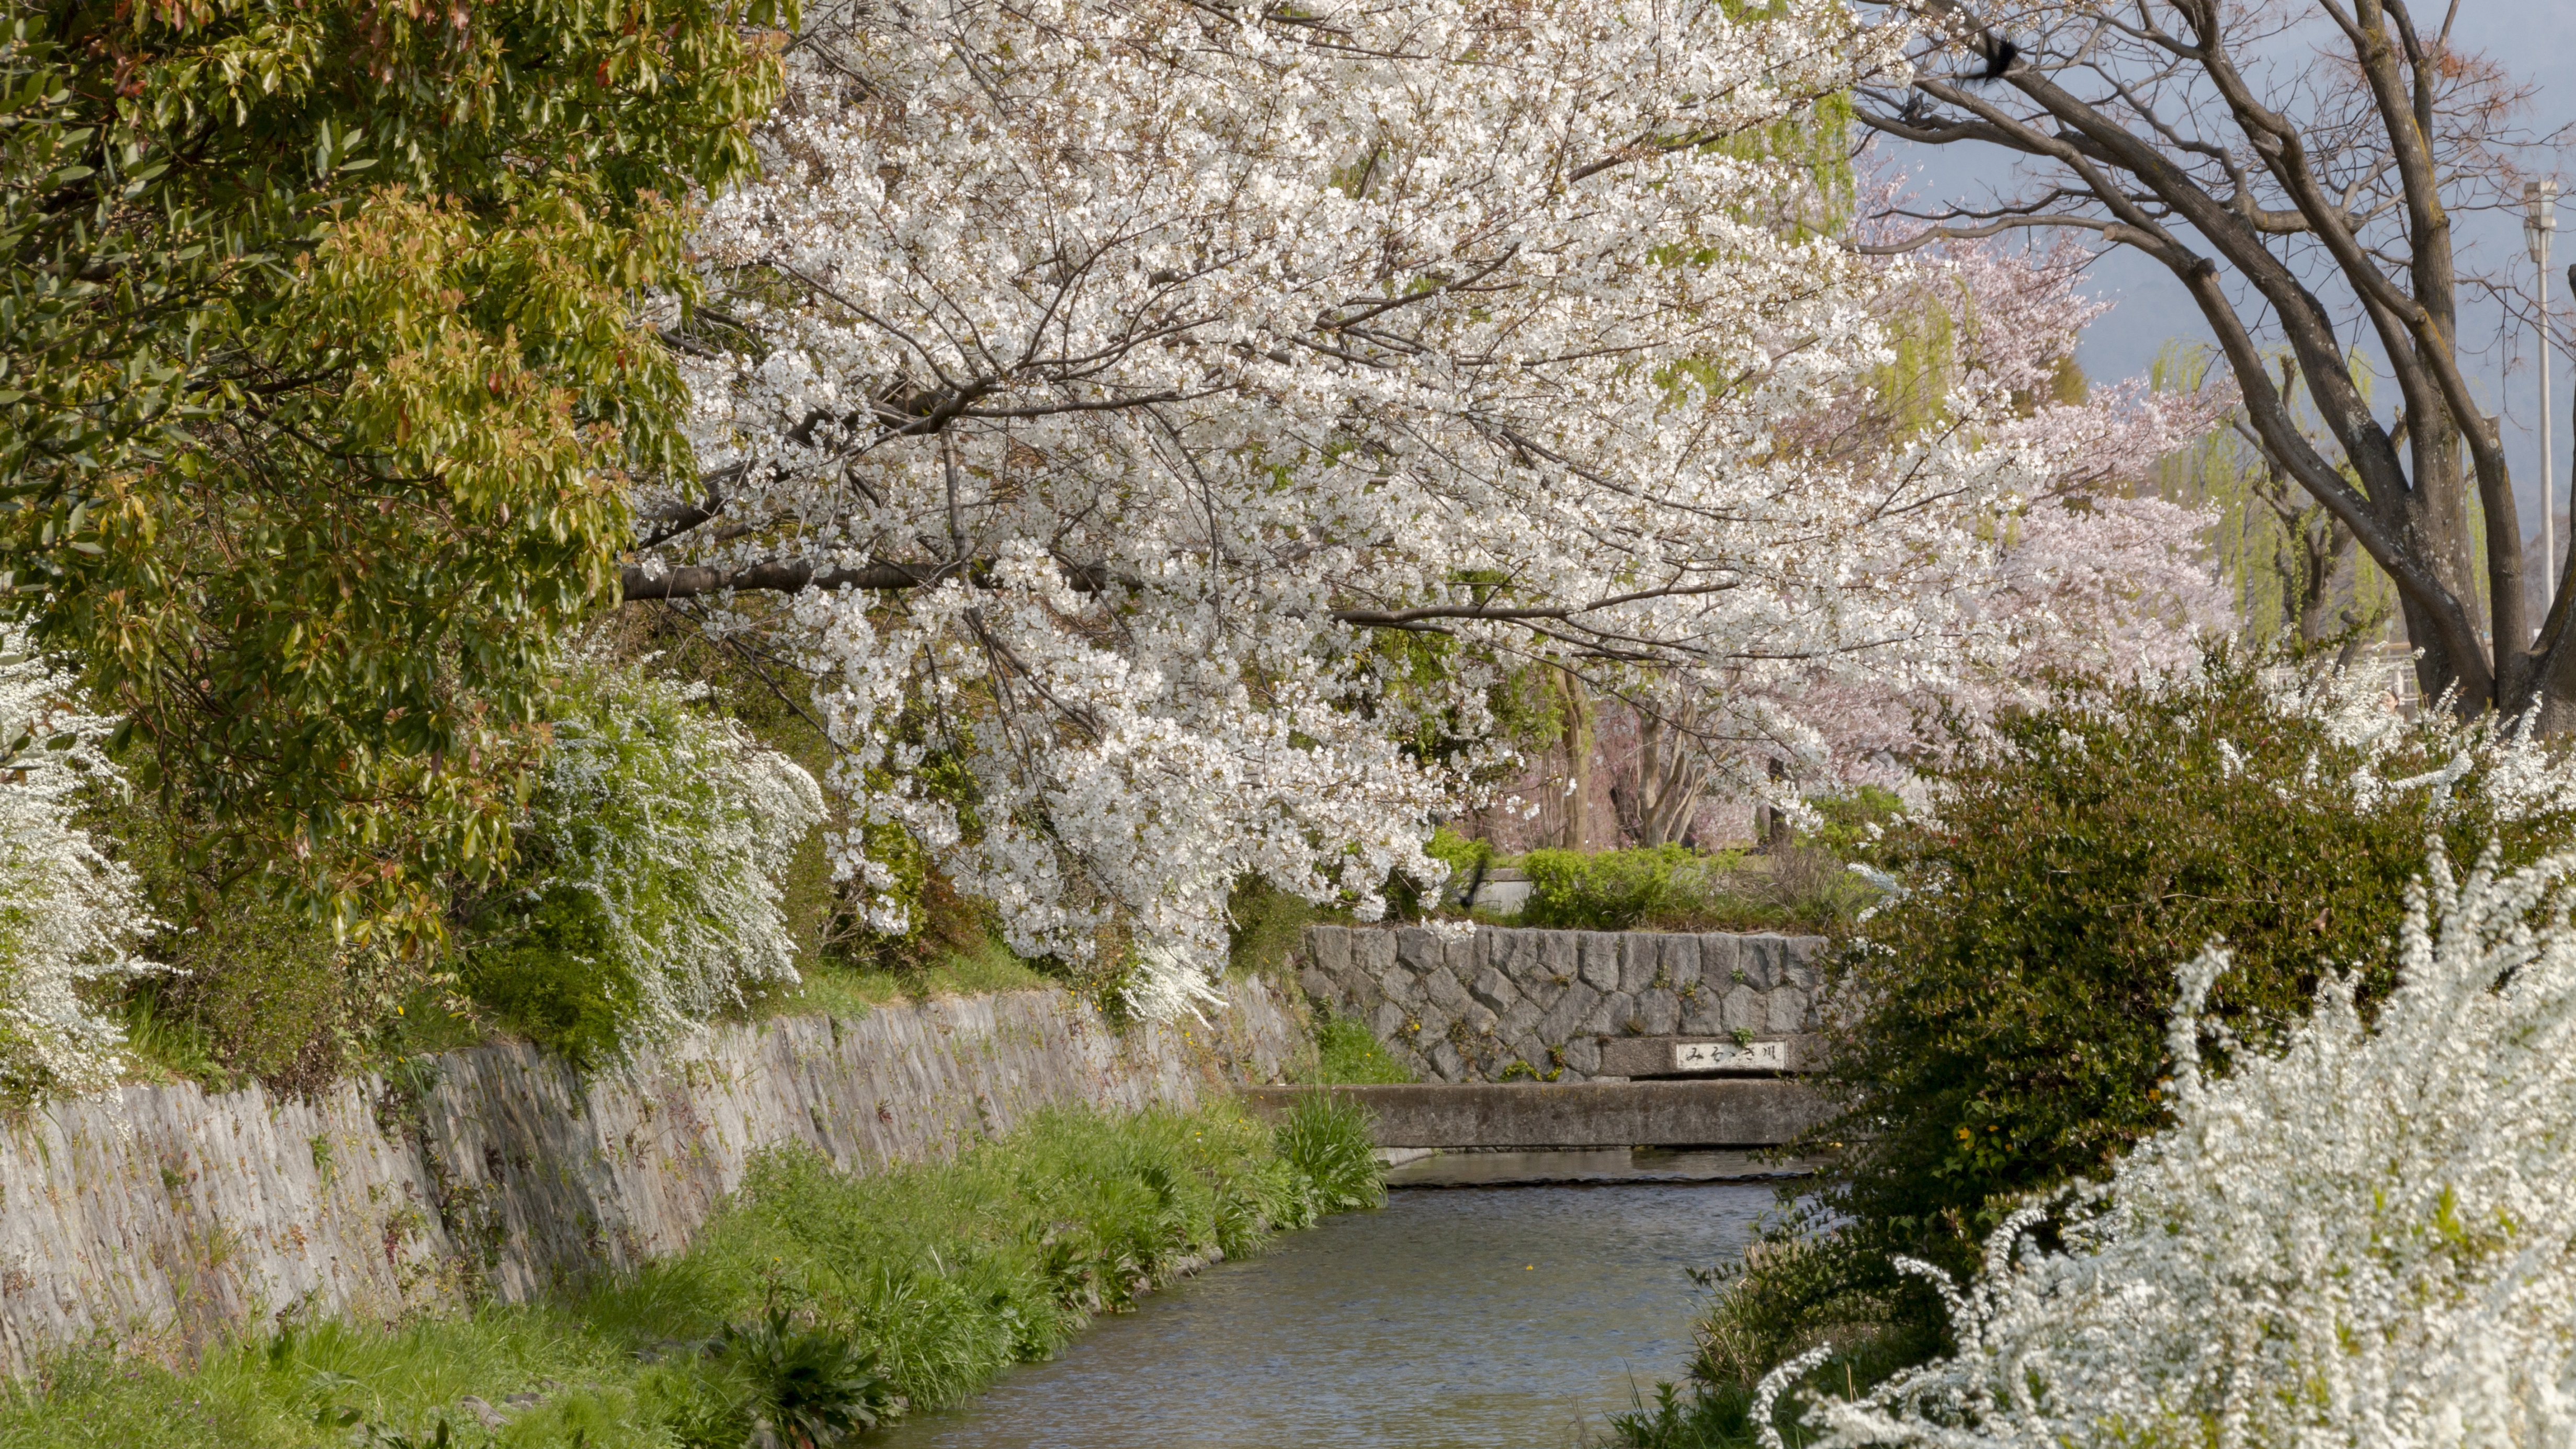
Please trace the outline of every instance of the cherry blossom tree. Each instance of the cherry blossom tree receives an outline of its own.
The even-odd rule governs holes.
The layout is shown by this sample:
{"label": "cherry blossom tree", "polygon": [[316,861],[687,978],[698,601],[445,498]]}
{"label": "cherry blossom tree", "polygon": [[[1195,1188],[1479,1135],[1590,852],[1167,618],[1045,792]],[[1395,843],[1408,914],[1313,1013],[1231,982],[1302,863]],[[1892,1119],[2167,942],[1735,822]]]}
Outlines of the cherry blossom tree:
{"label": "cherry blossom tree", "polygon": [[[2066,241],[2035,251],[1991,241],[1956,245],[1895,277],[1877,303],[1899,345],[1896,359],[1797,428],[1856,468],[1897,455],[1902,438],[1938,423],[1942,407],[1961,394],[2006,397],[2012,407],[1986,425],[1992,445],[2017,449],[2040,470],[2017,507],[2003,517],[1991,566],[1960,584],[1965,607],[2008,646],[1931,680],[1833,668],[1774,670],[1738,686],[1723,739],[1699,723],[1705,708],[1693,697],[1660,707],[1649,694],[1601,701],[1593,749],[1625,835],[1641,846],[1715,835],[1716,795],[1779,801],[1857,783],[1900,785],[1926,745],[1925,724],[1945,706],[1980,716],[2031,691],[2052,668],[2124,679],[2191,667],[2202,634],[2229,624],[2229,598],[2212,569],[2205,535],[2213,516],[2159,497],[2149,480],[2152,464],[2218,427],[2237,399],[2225,383],[2160,392],[2139,379],[2087,391],[2071,365],[2080,330],[2109,309],[2080,290],[2089,252]],[[1540,800],[1561,788],[1560,761],[1543,757],[1499,794]]]}
{"label": "cherry blossom tree", "polygon": [[[824,676],[836,790],[855,820],[833,848],[890,928],[900,924],[889,841],[926,845],[962,888],[995,903],[1013,949],[1075,960],[1132,949],[1142,1009],[1182,1009],[1223,949],[1225,896],[1246,875],[1375,914],[1391,872],[1438,879],[1418,845],[1490,731],[1489,688],[1529,668],[1692,707],[1693,737],[1722,743],[1772,715],[1789,682],[1840,673],[1935,685],[2009,642],[1982,605],[2016,498],[2047,476],[2047,435],[2004,418],[2001,388],[1964,384],[1932,423],[1851,458],[1801,429],[1891,361],[1879,300],[1906,273],[1864,260],[1829,236],[1815,179],[1762,140],[1891,60],[1902,37],[1860,28],[1844,5],[1802,0],[1738,21],[1723,4],[1555,0],[1501,9],[1434,0],[1271,9],[1161,0],[948,1],[909,7],[850,6],[815,16],[790,57],[789,101],[763,138],[770,179],[711,199],[700,241],[713,299],[662,319],[692,372],[704,493],[653,499],[626,597],[707,599],[719,628],[780,630]],[[748,590],[790,592],[785,609],[740,607]]]}
{"label": "cherry blossom tree", "polygon": [[[1935,689],[1859,675],[1789,680],[1778,716],[1812,730],[1777,741],[1811,781],[1890,780],[1918,748],[1923,711],[1944,704],[1979,715],[2025,695],[2052,667],[2123,679],[2191,666],[2198,637],[2228,621],[2228,599],[2207,558],[2208,514],[2158,497],[2149,482],[2150,465],[2219,425],[2238,399],[2224,383],[2178,393],[2156,391],[2140,378],[2086,391],[2072,363],[2080,331],[2109,309],[2079,290],[2089,253],[2069,242],[2034,251],[1990,242],[1952,246],[1934,267],[1914,271],[1905,296],[1948,342],[1919,365],[1961,375],[1950,387],[1912,390],[1935,398],[1957,390],[1998,391],[2014,400],[2013,415],[1993,425],[1993,443],[2044,461],[2045,473],[2005,524],[1995,569],[1980,579],[1974,608],[2011,646]],[[1901,404],[1854,398],[1826,418],[1829,431],[1853,441],[1906,426]]]}

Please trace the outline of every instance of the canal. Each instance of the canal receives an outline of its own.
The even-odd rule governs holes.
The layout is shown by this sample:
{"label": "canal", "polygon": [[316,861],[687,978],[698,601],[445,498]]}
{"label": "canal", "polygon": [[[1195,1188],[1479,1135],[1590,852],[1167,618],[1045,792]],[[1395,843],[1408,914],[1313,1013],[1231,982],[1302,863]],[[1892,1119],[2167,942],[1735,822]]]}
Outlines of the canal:
{"label": "canal", "polygon": [[1052,1362],[1017,1369],[974,1403],[915,1417],[878,1441],[890,1449],[1274,1449],[1366,1444],[1376,1449],[1565,1449],[1601,1439],[1609,1417],[1683,1372],[1691,1350],[1690,1321],[1699,1296],[1685,1272],[1733,1259],[1775,1194],[1764,1184],[1525,1187],[1397,1191],[1383,1211],[1348,1214],[1276,1241],[1264,1256],[1225,1264],[1146,1300],[1136,1313],[1100,1319]]}

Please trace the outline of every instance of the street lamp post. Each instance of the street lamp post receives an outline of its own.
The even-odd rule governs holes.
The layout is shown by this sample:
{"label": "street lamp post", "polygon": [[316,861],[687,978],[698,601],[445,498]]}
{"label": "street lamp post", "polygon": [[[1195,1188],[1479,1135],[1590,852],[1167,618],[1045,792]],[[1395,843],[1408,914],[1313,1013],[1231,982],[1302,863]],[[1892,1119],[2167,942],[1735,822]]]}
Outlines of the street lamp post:
{"label": "street lamp post", "polygon": [[2547,271],[2551,237],[2556,227],[2556,198],[2559,188],[2555,180],[2527,181],[2524,191],[2526,214],[2524,233],[2529,254],[2535,263],[2538,340],[2539,431],[2543,554],[2542,558],[2543,594],[2540,609],[2544,617],[2554,602],[2559,573],[2554,536],[2555,486],[2552,430],[2551,347],[2549,320]]}

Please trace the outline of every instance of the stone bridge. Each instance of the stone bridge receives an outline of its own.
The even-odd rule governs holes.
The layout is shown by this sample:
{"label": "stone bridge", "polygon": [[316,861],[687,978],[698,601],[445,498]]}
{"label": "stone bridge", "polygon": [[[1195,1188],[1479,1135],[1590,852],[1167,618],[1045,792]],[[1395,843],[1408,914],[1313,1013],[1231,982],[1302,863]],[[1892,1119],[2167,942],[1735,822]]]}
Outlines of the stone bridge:
{"label": "stone bridge", "polygon": [[1453,938],[1423,927],[1367,928],[1309,927],[1297,959],[1299,983],[1318,1006],[1360,1021],[1422,1080],[1454,1083],[1526,1081],[1562,1082],[1805,1072],[1819,1064],[1824,988],[1819,962],[1826,938],[1777,934],[1589,932],[1480,926]]}
{"label": "stone bridge", "polygon": [[[1370,1109],[1382,1148],[1600,1152],[1621,1149],[1776,1147],[1791,1142],[1823,1117],[1823,1103],[1798,1076],[1822,1065],[1825,938],[1774,934],[1594,932],[1488,927],[1452,934],[1421,928],[1309,928],[1297,961],[1300,985],[1322,1009],[1359,1020],[1423,1081],[1418,1085],[1331,1088]],[[1283,1110],[1299,1088],[1254,1088],[1253,1101],[1264,1110]]]}

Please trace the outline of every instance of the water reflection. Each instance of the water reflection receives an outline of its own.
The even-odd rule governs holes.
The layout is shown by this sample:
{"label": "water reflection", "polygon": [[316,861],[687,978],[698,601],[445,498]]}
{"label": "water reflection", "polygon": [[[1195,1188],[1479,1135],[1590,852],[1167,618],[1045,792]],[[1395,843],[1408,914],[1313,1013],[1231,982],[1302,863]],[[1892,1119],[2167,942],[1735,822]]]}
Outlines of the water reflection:
{"label": "water reflection", "polygon": [[1281,1449],[1363,1444],[1391,1449],[1560,1449],[1599,1437],[1606,1418],[1684,1367],[1696,1294],[1683,1273],[1733,1257],[1773,1195],[1767,1186],[1743,1185],[1551,1187],[1400,1192],[1382,1213],[1345,1215],[1150,1299],[1134,1314],[1099,1320],[1052,1363],[1019,1368],[976,1403],[916,1418],[880,1440],[889,1449]]}

